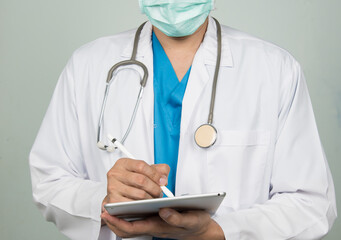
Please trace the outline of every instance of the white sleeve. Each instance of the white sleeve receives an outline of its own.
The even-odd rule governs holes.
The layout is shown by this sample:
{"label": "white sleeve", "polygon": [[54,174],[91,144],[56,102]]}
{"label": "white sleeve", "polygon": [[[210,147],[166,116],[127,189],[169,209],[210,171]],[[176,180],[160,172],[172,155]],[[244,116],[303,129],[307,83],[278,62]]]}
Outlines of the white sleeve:
{"label": "white sleeve", "polygon": [[82,240],[87,239],[97,239],[99,235],[101,224],[100,216],[101,212],[101,204],[106,194],[106,184],[102,182],[90,181],[85,168],[83,168],[82,153],[80,147],[79,132],[79,128],[75,97],[74,66],[73,60],[71,59],[61,75],[57,85],[52,99],[30,154],[30,166],[32,182],[33,196],[35,202],[47,220],[55,223],[59,230],[69,238]]}
{"label": "white sleeve", "polygon": [[277,140],[274,147],[273,166],[269,196],[269,200],[263,204],[255,205],[251,208],[237,211],[216,217],[215,221],[222,227],[227,240],[244,239],[274,240],[279,239],[320,239],[329,231],[337,215],[336,208],[334,187],[331,175],[319,137],[305,80],[298,63],[294,62],[293,66],[287,74],[292,78],[286,92],[278,118],[278,127]]}

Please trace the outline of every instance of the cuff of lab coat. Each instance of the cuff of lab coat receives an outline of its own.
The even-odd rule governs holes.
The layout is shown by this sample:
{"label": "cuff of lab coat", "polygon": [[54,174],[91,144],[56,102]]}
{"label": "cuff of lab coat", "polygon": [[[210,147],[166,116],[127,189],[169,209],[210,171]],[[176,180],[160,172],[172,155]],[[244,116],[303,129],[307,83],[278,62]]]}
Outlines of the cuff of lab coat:
{"label": "cuff of lab coat", "polygon": [[223,216],[221,215],[215,215],[212,217],[214,221],[216,221],[222,229],[226,240],[237,240],[241,239],[240,236],[240,232],[239,232],[237,224],[233,221],[232,222],[232,218],[230,215],[234,213],[230,213]]}
{"label": "cuff of lab coat", "polygon": [[98,190],[93,196],[91,200],[91,215],[93,220],[96,221],[96,225],[97,225],[93,232],[94,236],[94,237],[90,239],[98,239],[101,229],[101,217],[100,217],[102,209],[102,203],[107,193],[107,189],[106,184],[101,184],[98,189]]}

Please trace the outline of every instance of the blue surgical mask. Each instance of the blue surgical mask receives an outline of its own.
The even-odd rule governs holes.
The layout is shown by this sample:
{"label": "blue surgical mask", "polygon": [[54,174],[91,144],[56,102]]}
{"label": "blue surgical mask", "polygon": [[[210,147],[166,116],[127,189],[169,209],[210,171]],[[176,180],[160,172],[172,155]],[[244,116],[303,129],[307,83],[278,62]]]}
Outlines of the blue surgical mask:
{"label": "blue surgical mask", "polygon": [[139,0],[139,2],[142,13],[146,14],[152,24],[161,31],[168,36],[174,37],[178,37],[187,36],[193,34],[205,21],[210,12],[214,7],[214,0]]}

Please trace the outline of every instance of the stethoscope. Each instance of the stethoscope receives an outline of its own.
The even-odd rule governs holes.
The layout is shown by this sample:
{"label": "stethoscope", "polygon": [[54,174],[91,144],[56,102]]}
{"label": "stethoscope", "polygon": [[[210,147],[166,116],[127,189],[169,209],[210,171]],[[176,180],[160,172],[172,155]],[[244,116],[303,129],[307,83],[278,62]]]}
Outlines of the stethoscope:
{"label": "stethoscope", "polygon": [[[137,30],[135,35],[134,42],[133,51],[130,60],[122,61],[116,64],[109,70],[106,82],[106,86],[99,120],[98,124],[97,141],[97,145],[100,149],[112,152],[116,149],[113,145],[106,145],[101,141],[102,133],[103,120],[110,87],[113,79],[114,73],[117,73],[119,68],[123,66],[132,65],[136,65],[143,69],[143,76],[140,82],[140,88],[138,96],[129,124],[125,133],[123,137],[120,141],[123,145],[130,132],[134,122],[138,108],[142,98],[144,89],[146,85],[148,76],[148,69],[143,63],[136,60],[136,56],[141,32],[145,24],[144,22]],[[217,139],[217,131],[213,124],[213,114],[214,110],[216,93],[216,89],[220,66],[222,45],[221,28],[220,23],[215,19],[216,24],[217,28],[217,57],[215,71],[212,88],[210,107],[208,119],[207,123],[203,124],[197,128],[194,135],[194,139],[197,145],[202,148],[208,148],[213,146]]]}

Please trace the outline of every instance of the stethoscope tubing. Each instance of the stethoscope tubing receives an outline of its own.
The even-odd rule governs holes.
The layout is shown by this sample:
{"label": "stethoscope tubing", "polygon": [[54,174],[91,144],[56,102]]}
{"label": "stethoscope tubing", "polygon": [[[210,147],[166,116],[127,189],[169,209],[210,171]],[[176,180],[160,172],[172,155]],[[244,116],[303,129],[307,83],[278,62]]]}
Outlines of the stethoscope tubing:
{"label": "stethoscope tubing", "polygon": [[216,94],[217,82],[219,75],[220,65],[221,61],[222,41],[221,30],[221,26],[219,22],[214,17],[213,19],[215,20],[217,29],[217,57],[215,71],[213,83],[212,88],[211,98],[209,114],[208,121],[207,123],[211,125],[213,124],[213,118],[215,103]]}
{"label": "stethoscope tubing", "polygon": [[146,23],[145,21],[138,29],[135,34],[133,50],[132,55],[130,60],[120,61],[122,62],[117,63],[113,66],[111,68],[108,73],[106,83],[105,91],[102,104],[100,116],[98,125],[97,136],[97,144],[99,148],[103,150],[107,150],[108,146],[101,143],[101,137],[104,114],[108,97],[110,86],[113,80],[113,75],[115,71],[124,66],[132,65],[136,65],[142,68],[144,74],[140,83],[140,88],[137,100],[134,109],[130,122],[126,131],[123,138],[122,138],[121,142],[124,143],[130,132],[134,122],[138,108],[142,98],[143,94],[148,78],[148,70],[146,66],[141,62],[137,61],[136,58],[139,40],[141,32]]}
{"label": "stethoscope tubing", "polygon": [[[138,28],[135,34],[134,43],[131,59],[119,62],[112,66],[108,73],[106,83],[105,91],[98,125],[97,142],[98,147],[103,150],[107,150],[108,146],[101,143],[101,136],[104,114],[108,97],[110,85],[113,80],[113,74],[121,67],[131,65],[136,65],[142,68],[144,74],[140,82],[140,88],[138,96],[130,122],[121,142],[124,143],[129,134],[131,130],[136,117],[137,112],[139,107],[148,78],[148,69],[143,63],[136,60],[137,53],[139,40],[142,30],[146,22]],[[206,125],[211,126],[213,130],[217,133],[217,131],[213,125],[213,115],[214,111],[216,94],[217,82],[219,74],[221,59],[222,44],[221,27],[220,23],[214,18],[213,19],[215,20],[217,29],[217,57],[214,77],[212,87],[211,99],[208,120]],[[214,139],[213,144],[203,148],[211,147],[214,144],[216,139]],[[198,146],[203,147],[198,144],[197,141]],[[197,131],[201,128],[199,127]]]}
{"label": "stethoscope tubing", "polygon": [[140,83],[141,85],[141,86],[145,87],[148,79],[148,70],[146,66],[143,63],[133,59],[129,59],[131,60],[125,60],[120,62],[116,64],[109,70],[106,82],[107,82],[108,85],[113,79],[113,73],[119,68],[125,66],[132,65],[136,65],[142,68],[144,75]]}
{"label": "stethoscope tubing", "polygon": [[132,128],[133,124],[135,120],[139,105],[141,101],[143,95],[144,87],[141,86],[140,89],[139,93],[134,109],[131,119],[126,132],[121,141],[121,142],[123,145],[130,132]]}

